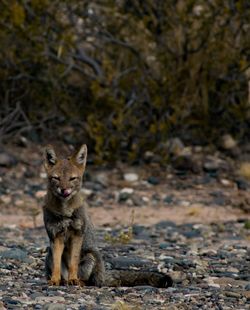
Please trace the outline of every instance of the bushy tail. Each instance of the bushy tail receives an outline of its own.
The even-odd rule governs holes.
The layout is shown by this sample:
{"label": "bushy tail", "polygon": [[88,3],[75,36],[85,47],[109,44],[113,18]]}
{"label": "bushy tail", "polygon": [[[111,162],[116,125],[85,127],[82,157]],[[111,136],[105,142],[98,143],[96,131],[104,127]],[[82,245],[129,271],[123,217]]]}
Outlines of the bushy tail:
{"label": "bushy tail", "polygon": [[113,287],[121,286],[125,286],[129,287],[134,286],[147,285],[160,288],[165,288],[169,287],[173,285],[173,281],[171,277],[168,275],[158,272],[143,271],[127,270],[107,270],[105,276],[104,286],[115,286]]}

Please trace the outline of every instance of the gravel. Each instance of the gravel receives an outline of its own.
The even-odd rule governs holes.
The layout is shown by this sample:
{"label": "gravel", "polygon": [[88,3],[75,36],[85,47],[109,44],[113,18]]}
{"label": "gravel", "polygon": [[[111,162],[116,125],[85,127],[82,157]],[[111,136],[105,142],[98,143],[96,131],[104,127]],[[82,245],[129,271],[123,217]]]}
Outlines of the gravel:
{"label": "gravel", "polygon": [[155,225],[148,227],[142,225],[134,227],[136,232],[129,244],[110,244],[105,241],[105,229],[98,229],[97,234],[102,252],[107,263],[107,268],[120,268],[160,270],[171,275],[174,281],[174,286],[167,289],[160,289],[146,286],[106,288],[68,286],[52,287],[48,286],[44,274],[44,260],[47,243],[47,238],[43,227],[24,229],[15,227],[11,228],[0,228],[0,247],[1,251],[0,274],[0,303],[1,309],[121,309],[122,304],[130,309],[249,309],[250,303],[250,284],[249,261],[249,230],[244,229],[244,222],[237,221],[224,222],[222,231],[221,224],[190,224],[177,225],[169,221],[164,221]]}

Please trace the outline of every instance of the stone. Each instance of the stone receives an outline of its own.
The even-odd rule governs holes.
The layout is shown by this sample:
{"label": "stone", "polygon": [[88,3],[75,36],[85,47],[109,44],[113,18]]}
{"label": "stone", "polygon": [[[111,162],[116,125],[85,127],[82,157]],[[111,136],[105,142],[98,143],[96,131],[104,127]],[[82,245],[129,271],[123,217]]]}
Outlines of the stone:
{"label": "stone", "polygon": [[4,204],[9,204],[11,201],[11,196],[9,195],[2,195],[1,194],[0,199]]}
{"label": "stone", "polygon": [[139,257],[118,257],[116,258],[111,259],[113,260],[109,260],[109,262],[111,265],[113,269],[125,269],[133,267],[150,267],[151,265],[151,264],[150,260],[142,259]]}
{"label": "stone", "polygon": [[171,162],[173,166],[177,171],[176,173],[180,175],[184,174],[184,175],[188,172],[198,173],[200,169],[201,168],[197,165],[199,164],[193,160],[192,155],[188,155],[184,154],[177,157],[174,157]]}
{"label": "stone", "polygon": [[135,182],[139,180],[139,178],[138,174],[134,173],[125,173],[124,175],[124,179],[128,182]]}
{"label": "stone", "polygon": [[169,274],[173,280],[174,283],[181,283],[185,280],[187,279],[187,276],[184,272],[180,271],[172,271],[170,272],[169,273]]}
{"label": "stone", "polygon": [[147,180],[148,183],[154,185],[158,185],[160,182],[158,178],[154,176],[150,176]]}
{"label": "stone", "polygon": [[82,188],[80,191],[84,198],[85,197],[90,197],[94,194],[93,190],[85,188]]}
{"label": "stone", "polygon": [[118,197],[118,201],[120,202],[125,201],[131,197],[134,192],[134,189],[130,188],[126,188],[128,187],[124,188],[119,192]]}
{"label": "stone", "polygon": [[136,194],[132,195],[131,199],[133,203],[133,205],[138,207],[139,206],[145,205],[144,204],[142,198],[138,195],[134,195]]}
{"label": "stone", "polygon": [[220,288],[220,284],[216,283],[215,282],[216,279],[219,279],[216,277],[207,277],[209,278],[205,278],[204,281],[206,281],[209,287],[216,288],[220,289],[218,288]]}
{"label": "stone", "polygon": [[48,191],[42,190],[40,190],[35,193],[35,197],[39,199],[44,198],[47,192]]}
{"label": "stone", "polygon": [[48,305],[48,303],[44,305],[43,308],[45,310],[66,310],[66,305],[58,303],[49,303]]}
{"label": "stone", "polygon": [[47,178],[47,173],[43,172],[40,173],[40,178],[45,179]]}
{"label": "stone", "polygon": [[0,309],[3,310],[7,310],[7,308],[5,308],[4,304],[1,300],[0,302]]}
{"label": "stone", "polygon": [[101,173],[97,173],[93,178],[93,181],[96,182],[97,182],[103,186],[103,187],[107,187],[109,183],[109,179],[107,173],[103,172],[99,172]]}
{"label": "stone", "polygon": [[232,185],[232,184],[229,180],[225,179],[221,179],[220,182],[221,184],[227,187],[233,186]]}
{"label": "stone", "polygon": [[239,175],[244,178],[248,180],[250,180],[250,162],[242,162],[239,169]]}
{"label": "stone", "polygon": [[146,151],[144,154],[143,158],[146,163],[151,163],[153,160],[154,162],[154,160],[156,156],[153,152],[149,151]]}
{"label": "stone", "polygon": [[9,154],[5,152],[1,152],[3,153],[0,153],[0,166],[5,167],[11,167],[17,164],[17,162],[16,158],[12,155]]}
{"label": "stone", "polygon": [[231,291],[225,291],[225,295],[228,297],[237,298],[241,298],[241,294],[237,292]]}
{"label": "stone", "polygon": [[214,160],[209,160],[211,161],[206,161],[203,166],[204,171],[207,172],[213,173],[218,171],[219,167],[219,165],[218,161]]}
{"label": "stone", "polygon": [[165,198],[163,200],[164,203],[168,204],[172,204],[174,201],[174,197],[172,195],[169,195],[165,196]]}
{"label": "stone", "polygon": [[40,303],[52,303],[61,302],[65,302],[65,298],[62,296],[39,296],[35,298],[35,302]]}
{"label": "stone", "polygon": [[250,300],[250,290],[249,291],[245,291],[241,293],[246,297],[246,298],[249,302]]}
{"label": "stone", "polygon": [[18,248],[15,248],[1,252],[0,253],[0,257],[8,259],[13,259],[28,263],[30,263],[32,260],[29,258],[28,257],[27,252],[22,250]]}
{"label": "stone", "polygon": [[167,151],[169,155],[178,156],[180,155],[185,147],[185,146],[181,139],[177,137],[176,137],[168,140],[167,145]]}
{"label": "stone", "polygon": [[239,190],[247,190],[249,187],[249,183],[245,180],[241,178],[239,178],[235,180],[235,182]]}
{"label": "stone", "polygon": [[222,136],[221,143],[221,147],[225,150],[230,150],[236,147],[237,146],[237,142],[230,134],[226,134]]}

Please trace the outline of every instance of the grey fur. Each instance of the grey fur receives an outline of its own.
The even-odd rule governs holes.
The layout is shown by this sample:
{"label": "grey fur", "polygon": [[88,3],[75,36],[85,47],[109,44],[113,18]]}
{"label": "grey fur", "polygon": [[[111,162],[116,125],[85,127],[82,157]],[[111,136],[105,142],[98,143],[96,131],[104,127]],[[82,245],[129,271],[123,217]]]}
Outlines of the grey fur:
{"label": "grey fur", "polygon": [[81,255],[78,273],[80,279],[84,281],[88,285],[92,285],[99,286],[103,285],[104,277],[104,264],[100,253],[95,246],[95,240],[93,227],[85,211],[84,207],[80,207],[74,211],[73,214],[69,217],[53,213],[54,212],[44,207],[44,219],[45,227],[51,243],[48,249],[45,262],[46,274],[48,280],[51,276],[52,264],[52,255],[51,246],[55,237],[59,234],[64,236],[65,240],[65,248],[62,257],[61,274],[62,280],[67,281],[68,271],[68,264],[69,258],[67,253],[70,245],[70,241],[68,237],[71,230],[83,237],[83,242],[81,251]]}

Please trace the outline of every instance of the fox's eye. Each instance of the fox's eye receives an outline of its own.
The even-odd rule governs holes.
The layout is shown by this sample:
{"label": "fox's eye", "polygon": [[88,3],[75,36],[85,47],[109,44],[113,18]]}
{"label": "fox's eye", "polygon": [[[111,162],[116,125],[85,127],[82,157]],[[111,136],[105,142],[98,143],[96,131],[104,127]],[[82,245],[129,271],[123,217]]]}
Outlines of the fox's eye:
{"label": "fox's eye", "polygon": [[60,177],[56,176],[52,176],[52,179],[55,180],[60,180]]}
{"label": "fox's eye", "polygon": [[76,180],[78,178],[76,177],[70,177],[70,181]]}

